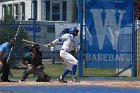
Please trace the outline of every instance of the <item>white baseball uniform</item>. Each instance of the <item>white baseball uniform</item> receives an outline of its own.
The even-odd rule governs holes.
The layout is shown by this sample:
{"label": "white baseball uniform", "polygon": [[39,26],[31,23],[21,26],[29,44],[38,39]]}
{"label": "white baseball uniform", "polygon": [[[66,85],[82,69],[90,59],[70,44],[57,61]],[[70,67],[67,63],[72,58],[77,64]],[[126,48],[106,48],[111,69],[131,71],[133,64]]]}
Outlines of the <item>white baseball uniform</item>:
{"label": "white baseball uniform", "polygon": [[63,44],[60,51],[60,56],[64,61],[66,65],[67,65],[69,70],[72,70],[72,64],[77,65],[78,61],[73,55],[69,53],[70,51],[75,49],[77,47],[78,49],[78,44],[77,39],[71,34],[67,33],[65,34],[59,38],[59,42],[63,41]]}

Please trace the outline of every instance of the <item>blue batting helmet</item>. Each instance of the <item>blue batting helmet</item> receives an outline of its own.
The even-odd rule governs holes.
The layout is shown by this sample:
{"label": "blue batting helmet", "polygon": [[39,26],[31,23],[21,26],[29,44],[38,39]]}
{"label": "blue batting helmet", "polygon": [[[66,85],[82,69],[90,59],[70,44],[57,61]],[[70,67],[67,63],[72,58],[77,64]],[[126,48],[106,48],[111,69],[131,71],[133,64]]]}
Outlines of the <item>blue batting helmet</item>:
{"label": "blue batting helmet", "polygon": [[69,33],[72,34],[75,32],[79,32],[79,29],[78,31],[76,27],[72,27],[69,29]]}

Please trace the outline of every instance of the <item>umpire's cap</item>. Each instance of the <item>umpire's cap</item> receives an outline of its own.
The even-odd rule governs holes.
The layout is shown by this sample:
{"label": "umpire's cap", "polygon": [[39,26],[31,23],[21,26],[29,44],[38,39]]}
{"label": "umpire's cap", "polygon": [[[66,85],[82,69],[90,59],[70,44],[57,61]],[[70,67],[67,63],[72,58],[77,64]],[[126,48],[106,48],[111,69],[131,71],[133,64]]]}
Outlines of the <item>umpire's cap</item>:
{"label": "umpire's cap", "polygon": [[76,27],[72,27],[69,29],[69,33],[72,34],[75,32],[79,32],[79,29],[78,31]]}

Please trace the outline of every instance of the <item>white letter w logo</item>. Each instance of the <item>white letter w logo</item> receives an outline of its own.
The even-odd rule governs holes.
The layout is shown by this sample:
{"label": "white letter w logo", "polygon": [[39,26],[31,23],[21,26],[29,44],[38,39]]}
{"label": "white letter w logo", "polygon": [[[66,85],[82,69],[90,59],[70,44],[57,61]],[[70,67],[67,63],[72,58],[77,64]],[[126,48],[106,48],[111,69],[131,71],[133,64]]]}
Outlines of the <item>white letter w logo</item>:
{"label": "white letter w logo", "polygon": [[105,9],[107,10],[99,9],[92,9],[90,10],[93,16],[95,27],[96,32],[97,36],[98,43],[99,47],[99,49],[103,49],[103,45],[105,37],[105,35],[107,35],[111,43],[114,50],[116,50],[118,41],[118,38],[120,31],[121,24],[124,11],[115,11],[112,9]]}

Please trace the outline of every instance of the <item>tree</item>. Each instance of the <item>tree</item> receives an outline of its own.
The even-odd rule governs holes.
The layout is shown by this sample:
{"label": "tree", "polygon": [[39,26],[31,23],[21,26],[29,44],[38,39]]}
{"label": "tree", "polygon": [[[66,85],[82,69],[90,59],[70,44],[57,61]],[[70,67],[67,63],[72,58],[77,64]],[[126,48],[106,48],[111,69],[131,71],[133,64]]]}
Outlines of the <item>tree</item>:
{"label": "tree", "polygon": [[[19,26],[19,22],[15,21],[15,19],[9,14],[7,10],[6,9],[4,20],[1,20],[0,23],[0,43],[6,42],[9,38],[15,38],[15,36],[17,32]],[[27,32],[26,32],[22,29],[20,27],[20,31],[19,32],[21,33],[18,33],[18,37],[23,38],[27,38]]]}
{"label": "tree", "polygon": [[70,0],[70,5],[71,3],[70,7],[69,11],[70,9],[69,21],[73,23],[74,23],[78,21],[78,9],[77,0]]}

